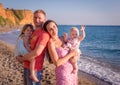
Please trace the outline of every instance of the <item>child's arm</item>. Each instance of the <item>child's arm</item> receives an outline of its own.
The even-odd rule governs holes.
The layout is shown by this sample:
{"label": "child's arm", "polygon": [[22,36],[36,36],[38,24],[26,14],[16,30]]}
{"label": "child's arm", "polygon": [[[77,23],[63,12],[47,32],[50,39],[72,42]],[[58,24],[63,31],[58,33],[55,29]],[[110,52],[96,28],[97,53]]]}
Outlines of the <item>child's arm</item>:
{"label": "child's arm", "polygon": [[29,52],[32,51],[29,45],[29,37],[23,37],[25,49],[26,48]]}
{"label": "child's arm", "polygon": [[78,41],[82,41],[85,37],[85,33],[84,29],[85,31],[85,27],[86,26],[82,25],[80,31],[83,33],[81,34],[83,35],[79,36]]}
{"label": "child's arm", "polygon": [[64,33],[63,37],[64,39],[65,44],[68,40],[68,36],[67,33]]}

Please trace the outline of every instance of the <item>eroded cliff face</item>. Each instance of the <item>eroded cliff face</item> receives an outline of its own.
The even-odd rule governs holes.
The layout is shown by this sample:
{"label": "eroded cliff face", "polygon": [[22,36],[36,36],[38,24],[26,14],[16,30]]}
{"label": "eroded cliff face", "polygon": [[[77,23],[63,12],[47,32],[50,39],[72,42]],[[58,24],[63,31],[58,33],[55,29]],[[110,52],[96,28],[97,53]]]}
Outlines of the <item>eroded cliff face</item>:
{"label": "eroded cliff face", "polygon": [[23,25],[28,23],[32,23],[33,25],[33,18],[32,20],[33,14],[31,10],[22,9],[24,10],[11,9],[7,8],[5,8],[3,7],[2,3],[0,3],[0,26],[12,26]]}

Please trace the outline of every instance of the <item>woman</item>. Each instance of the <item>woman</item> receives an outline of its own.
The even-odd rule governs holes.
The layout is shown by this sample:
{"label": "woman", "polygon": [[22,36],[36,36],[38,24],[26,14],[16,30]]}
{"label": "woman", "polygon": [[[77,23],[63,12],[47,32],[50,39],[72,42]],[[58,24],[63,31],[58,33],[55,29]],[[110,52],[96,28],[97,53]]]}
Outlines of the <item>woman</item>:
{"label": "woman", "polygon": [[50,57],[52,60],[52,61],[56,66],[55,71],[56,81],[56,85],[78,85],[77,78],[77,73],[75,74],[72,73],[73,69],[73,67],[71,63],[70,64],[69,59],[73,57],[73,56],[77,56],[78,55],[77,50],[67,50],[62,47],[62,42],[58,36],[58,30],[57,25],[54,21],[50,20],[49,20],[45,22],[44,27],[43,25],[44,30],[48,32],[50,36],[50,39],[48,43],[48,49],[50,56]]}

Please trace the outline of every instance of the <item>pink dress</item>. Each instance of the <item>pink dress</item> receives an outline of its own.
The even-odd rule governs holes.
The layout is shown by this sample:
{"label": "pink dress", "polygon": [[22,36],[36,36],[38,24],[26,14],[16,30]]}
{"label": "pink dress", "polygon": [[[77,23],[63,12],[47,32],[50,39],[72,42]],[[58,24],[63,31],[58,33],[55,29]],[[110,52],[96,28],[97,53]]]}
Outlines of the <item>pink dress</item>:
{"label": "pink dress", "polygon": [[[79,48],[80,44],[80,41],[78,41],[78,38],[71,39],[69,38],[67,43],[65,44],[64,48],[71,49],[77,49],[79,54],[80,56],[81,54],[81,52]],[[78,58],[80,57],[79,55]]]}
{"label": "pink dress", "polygon": [[[58,67],[57,66],[55,70],[56,78],[56,85],[78,85],[78,81],[77,74],[73,74],[72,71],[73,71],[73,67],[71,63],[68,61],[62,65]],[[69,51],[62,48],[56,48],[56,50],[58,54],[59,58],[61,58],[65,56],[67,54],[68,54]]]}

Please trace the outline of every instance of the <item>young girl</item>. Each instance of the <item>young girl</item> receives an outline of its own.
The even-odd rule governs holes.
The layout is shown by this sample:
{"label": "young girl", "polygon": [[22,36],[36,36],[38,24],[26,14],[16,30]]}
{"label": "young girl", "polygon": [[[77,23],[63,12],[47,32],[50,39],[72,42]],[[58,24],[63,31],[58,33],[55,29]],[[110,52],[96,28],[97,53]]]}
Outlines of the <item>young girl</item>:
{"label": "young girl", "polygon": [[[16,47],[16,55],[20,55],[21,56],[31,51],[30,44],[30,40],[31,34],[32,34],[34,30],[32,25],[31,24],[28,24],[24,25],[20,35],[18,37]],[[34,59],[32,60],[31,58],[30,63],[30,78],[34,80],[36,82],[38,82],[39,81],[35,75],[34,73],[35,73],[34,69],[34,65],[35,63]]]}
{"label": "young girl", "polygon": [[[79,31],[76,27],[72,27],[70,30],[70,37],[69,39],[66,33],[64,33],[64,40],[66,43],[64,46],[64,48],[71,49],[71,50],[74,49],[78,49],[78,52],[80,56],[81,52],[79,49],[80,43],[85,37],[85,30],[84,32],[85,26],[83,25],[82,24],[81,29],[80,31],[83,33],[81,34],[83,35],[79,36]],[[73,68],[73,73],[76,73],[78,69],[77,62],[79,56],[75,56],[71,58],[70,61],[72,63],[74,70]]]}

